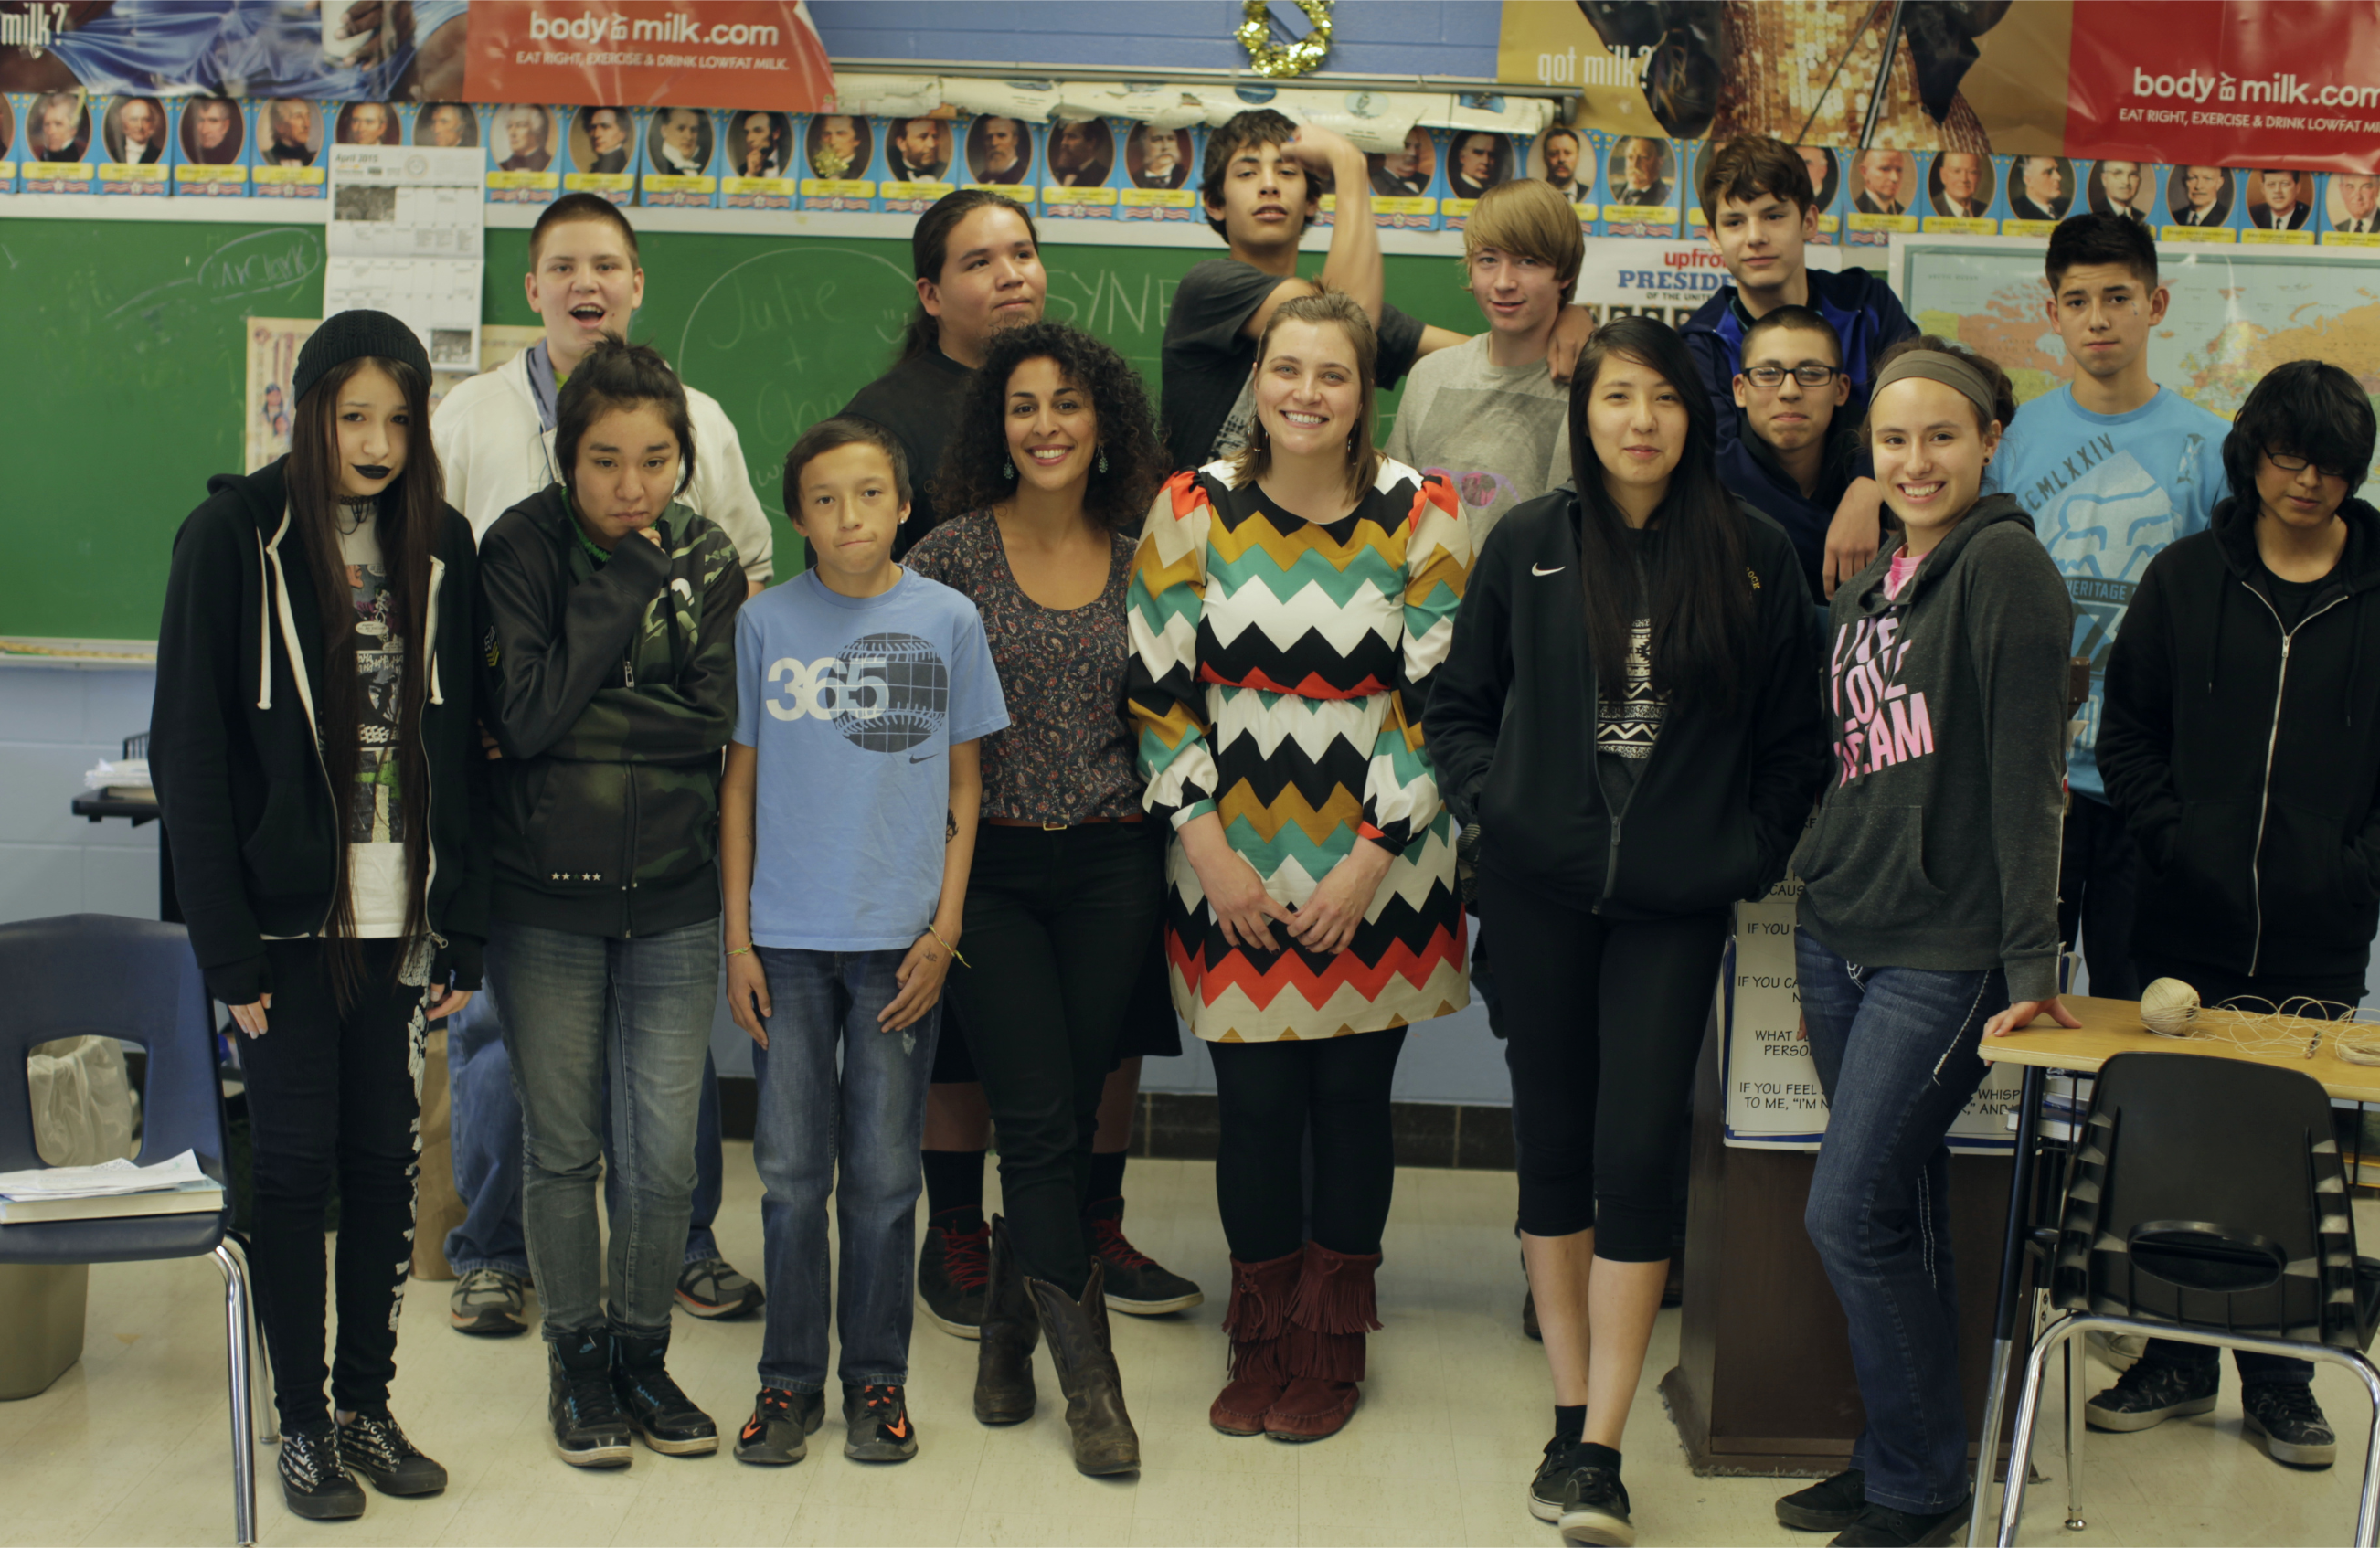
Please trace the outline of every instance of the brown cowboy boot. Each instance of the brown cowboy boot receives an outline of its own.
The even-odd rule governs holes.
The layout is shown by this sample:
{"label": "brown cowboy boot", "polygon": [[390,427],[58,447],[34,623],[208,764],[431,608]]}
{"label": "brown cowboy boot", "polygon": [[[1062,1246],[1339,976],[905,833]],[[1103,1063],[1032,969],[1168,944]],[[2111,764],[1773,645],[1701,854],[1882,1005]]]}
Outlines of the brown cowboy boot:
{"label": "brown cowboy boot", "polygon": [[1374,1281],[1381,1258],[1378,1253],[1358,1256],[1337,1253],[1308,1240],[1290,1311],[1284,1344],[1290,1384],[1263,1417],[1266,1434],[1278,1441],[1305,1442],[1328,1437],[1344,1427],[1360,1402],[1360,1384],[1366,1373],[1366,1333],[1378,1328]]}
{"label": "brown cowboy boot", "polygon": [[1278,1259],[1252,1264],[1232,1259],[1232,1288],[1222,1327],[1231,1339],[1230,1381],[1210,1407],[1210,1426],[1223,1433],[1240,1437],[1265,1433],[1265,1413],[1280,1399],[1292,1378],[1285,1363],[1288,1312],[1303,1253],[1293,1252]]}
{"label": "brown cowboy boot", "polygon": [[1039,1336],[1039,1325],[1002,1216],[993,1215],[990,1228],[990,1272],[979,1330],[978,1363],[973,1403],[978,1422],[989,1425],[1014,1424],[1032,1418],[1037,1405],[1032,1356]]}
{"label": "brown cowboy boot", "polygon": [[1083,1297],[1072,1300],[1059,1286],[1037,1279],[1026,1281],[1042,1325],[1067,1404],[1066,1415],[1076,1469],[1087,1475],[1099,1476],[1135,1470],[1140,1467],[1137,1435],[1128,1414],[1111,1347],[1105,1305],[1102,1266],[1094,1263]]}

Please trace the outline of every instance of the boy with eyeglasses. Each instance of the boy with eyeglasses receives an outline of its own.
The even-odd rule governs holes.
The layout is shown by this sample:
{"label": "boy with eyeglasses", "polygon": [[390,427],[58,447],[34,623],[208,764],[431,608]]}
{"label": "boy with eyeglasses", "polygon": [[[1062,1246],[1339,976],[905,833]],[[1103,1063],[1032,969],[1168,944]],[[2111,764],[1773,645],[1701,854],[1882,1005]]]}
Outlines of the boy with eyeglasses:
{"label": "boy with eyeglasses", "polygon": [[[1815,311],[1835,332],[1840,348],[1836,360],[1847,386],[1845,423],[1855,425],[1864,415],[1874,363],[1889,346],[1918,332],[1887,284],[1863,267],[1834,272],[1812,271],[1805,264],[1805,246],[1815,234],[1819,211],[1806,165],[1795,149],[1770,136],[1743,136],[1730,141],[1710,157],[1700,178],[1700,194],[1711,237],[1731,279],[1681,330],[1699,364],[1718,420],[1722,454],[1737,437],[1735,388],[1746,330],[1772,310],[1788,304]],[[1865,566],[1876,550],[1881,494],[1874,479],[1862,476],[1850,480],[1833,514],[1831,532],[1864,535],[1864,553],[1830,538],[1822,564],[1822,596]]]}
{"label": "boy with eyeglasses", "polygon": [[2059,893],[2060,941],[2084,951],[2091,994],[2135,999],[2142,986],[2131,964],[2136,863],[2134,846],[2110,800],[2095,757],[2107,661],[2136,587],[2151,561],[2174,541],[2206,529],[2215,507],[2229,490],[2220,452],[2229,427],[2220,417],[2155,383],[2149,373],[2147,341],[2165,317],[2169,295],[2159,282],[2156,250],[2146,228],[2118,214],[2072,216],[2054,228],[2046,251],[2047,315],[2075,366],[2072,381],[2025,405],[2000,441],[1989,472],[2033,514],[2035,530],[2066,580],[2076,609],[2073,655],[2090,659],[2091,688],[2070,751]]}
{"label": "boy with eyeglasses", "polygon": [[1745,331],[1741,345],[1742,366],[1732,382],[1734,433],[1719,452],[1718,473],[1730,492],[1779,523],[1794,545],[1814,600],[1823,595],[1822,570],[1827,530],[1853,478],[1858,454],[1856,424],[1842,410],[1850,395],[1838,333],[1823,315],[1806,307],[1789,304],[1770,309]]}

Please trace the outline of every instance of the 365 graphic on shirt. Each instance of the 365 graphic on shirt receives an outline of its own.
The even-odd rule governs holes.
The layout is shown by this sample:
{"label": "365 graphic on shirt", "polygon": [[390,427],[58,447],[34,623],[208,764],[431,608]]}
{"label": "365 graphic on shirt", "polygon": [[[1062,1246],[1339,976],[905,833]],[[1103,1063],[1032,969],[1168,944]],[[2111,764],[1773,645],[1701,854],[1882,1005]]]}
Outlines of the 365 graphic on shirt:
{"label": "365 graphic on shirt", "polygon": [[764,709],[777,721],[825,720],[856,748],[888,754],[906,752],[945,730],[951,703],[948,663],[928,640],[904,633],[880,633],[858,638],[835,656],[805,662],[789,655],[766,667]]}
{"label": "365 graphic on shirt", "polygon": [[1838,628],[1828,663],[1829,717],[1838,729],[1836,749],[1840,785],[1888,766],[1930,755],[1935,751],[1925,695],[1897,681],[1909,651],[1900,613],[1857,619]]}

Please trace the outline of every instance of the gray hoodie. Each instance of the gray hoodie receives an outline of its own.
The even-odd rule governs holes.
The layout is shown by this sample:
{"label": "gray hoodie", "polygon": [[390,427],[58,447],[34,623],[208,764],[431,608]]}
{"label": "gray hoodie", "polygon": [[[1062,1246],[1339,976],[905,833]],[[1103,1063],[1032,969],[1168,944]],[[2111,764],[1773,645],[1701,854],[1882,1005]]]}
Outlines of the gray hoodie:
{"label": "gray hoodie", "polygon": [[2058,991],[2057,895],[2065,765],[2067,664],[2072,649],[2072,608],[2065,585],[2016,500],[1987,494],[1934,549],[1896,601],[1884,596],[1891,546],[1832,599],[1825,690],[1836,764],[1814,825],[1798,848],[1794,869],[1805,884],[1799,920],[1818,941],[1853,963],[1946,971],[2005,970],[2010,1001],[2046,998]]}

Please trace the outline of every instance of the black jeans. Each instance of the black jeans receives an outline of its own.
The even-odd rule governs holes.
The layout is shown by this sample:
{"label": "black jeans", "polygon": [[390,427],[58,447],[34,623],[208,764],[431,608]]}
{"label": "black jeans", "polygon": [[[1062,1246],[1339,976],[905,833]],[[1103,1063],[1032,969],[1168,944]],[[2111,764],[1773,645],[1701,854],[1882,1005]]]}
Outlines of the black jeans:
{"label": "black jeans", "polygon": [[1363,1257],[1378,1252],[1393,1193],[1394,1166],[1390,1093],[1406,1030],[1401,1027],[1313,1041],[1208,1044],[1217,1080],[1220,1136],[1216,1177],[1220,1213],[1232,1257],[1243,1263],[1264,1263],[1299,1251],[1307,1234],[1308,1204],[1299,1186],[1303,1150],[1310,1129],[1312,1141],[1311,1236],[1318,1244],[1335,1252]]}
{"label": "black jeans", "polygon": [[2143,981],[2137,975],[2131,955],[2138,866],[2137,852],[2120,816],[2109,804],[2076,792],[2070,798],[2063,827],[2058,896],[2058,936],[2069,950],[2080,941],[2088,969],[2090,993],[2095,997],[2136,999]]}
{"label": "black jeans", "polygon": [[1160,916],[1163,889],[1162,853],[1148,823],[1087,825],[1057,830],[984,825],[978,833],[959,946],[971,966],[955,968],[950,982],[962,1008],[968,1044],[998,1136],[1003,1213],[1020,1261],[1028,1273],[1080,1295],[1091,1267],[1080,1215],[1087,1201],[1099,1105],[1119,1034]]}
{"label": "black jeans", "polygon": [[[2175,977],[2197,989],[2202,1005],[2216,1006],[2238,1000],[2261,1000],[2277,1009],[2290,999],[2305,997],[2327,1005],[2355,1007],[2366,992],[2362,974],[2338,978],[2281,978],[2270,975],[2250,976],[2204,964],[2145,957],[2135,961],[2136,979],[2143,985],[2161,977]],[[2233,1356],[2243,1387],[2268,1383],[2310,1384],[2314,1367],[2310,1361],[2235,1349]],[[2145,1365],[2204,1373],[2217,1367],[2221,1351],[2213,1346],[2151,1338],[2141,1361]],[[2291,1014],[2324,1015],[2313,1007],[2294,1006]]]}
{"label": "black jeans", "polygon": [[1594,1228],[1596,1254],[1610,1262],[1660,1262],[1673,1252],[1677,1184],[1693,1076],[1706,1026],[1729,923],[1724,908],[1660,921],[1614,922],[1560,905],[1484,870],[1479,877],[1483,918],[1493,938],[1507,1032],[1504,1052],[1512,1081],[1519,1173],[1519,1226],[1532,1237],[1561,1237]]}
{"label": "black jeans", "polygon": [[363,987],[345,1015],[337,1008],[321,941],[268,941],[266,950],[273,989],[265,1034],[239,1043],[252,1135],[254,1215],[249,1257],[285,1429],[325,1421],[325,1207],[334,1178],[341,1201],[335,1285],[338,1318],[335,1361],[327,1373],[335,1407],[347,1410],[384,1408],[395,1372],[397,1313],[411,1259],[419,1156],[419,1099],[427,1034],[425,988],[391,984],[391,965],[403,945],[394,940],[359,941]]}

